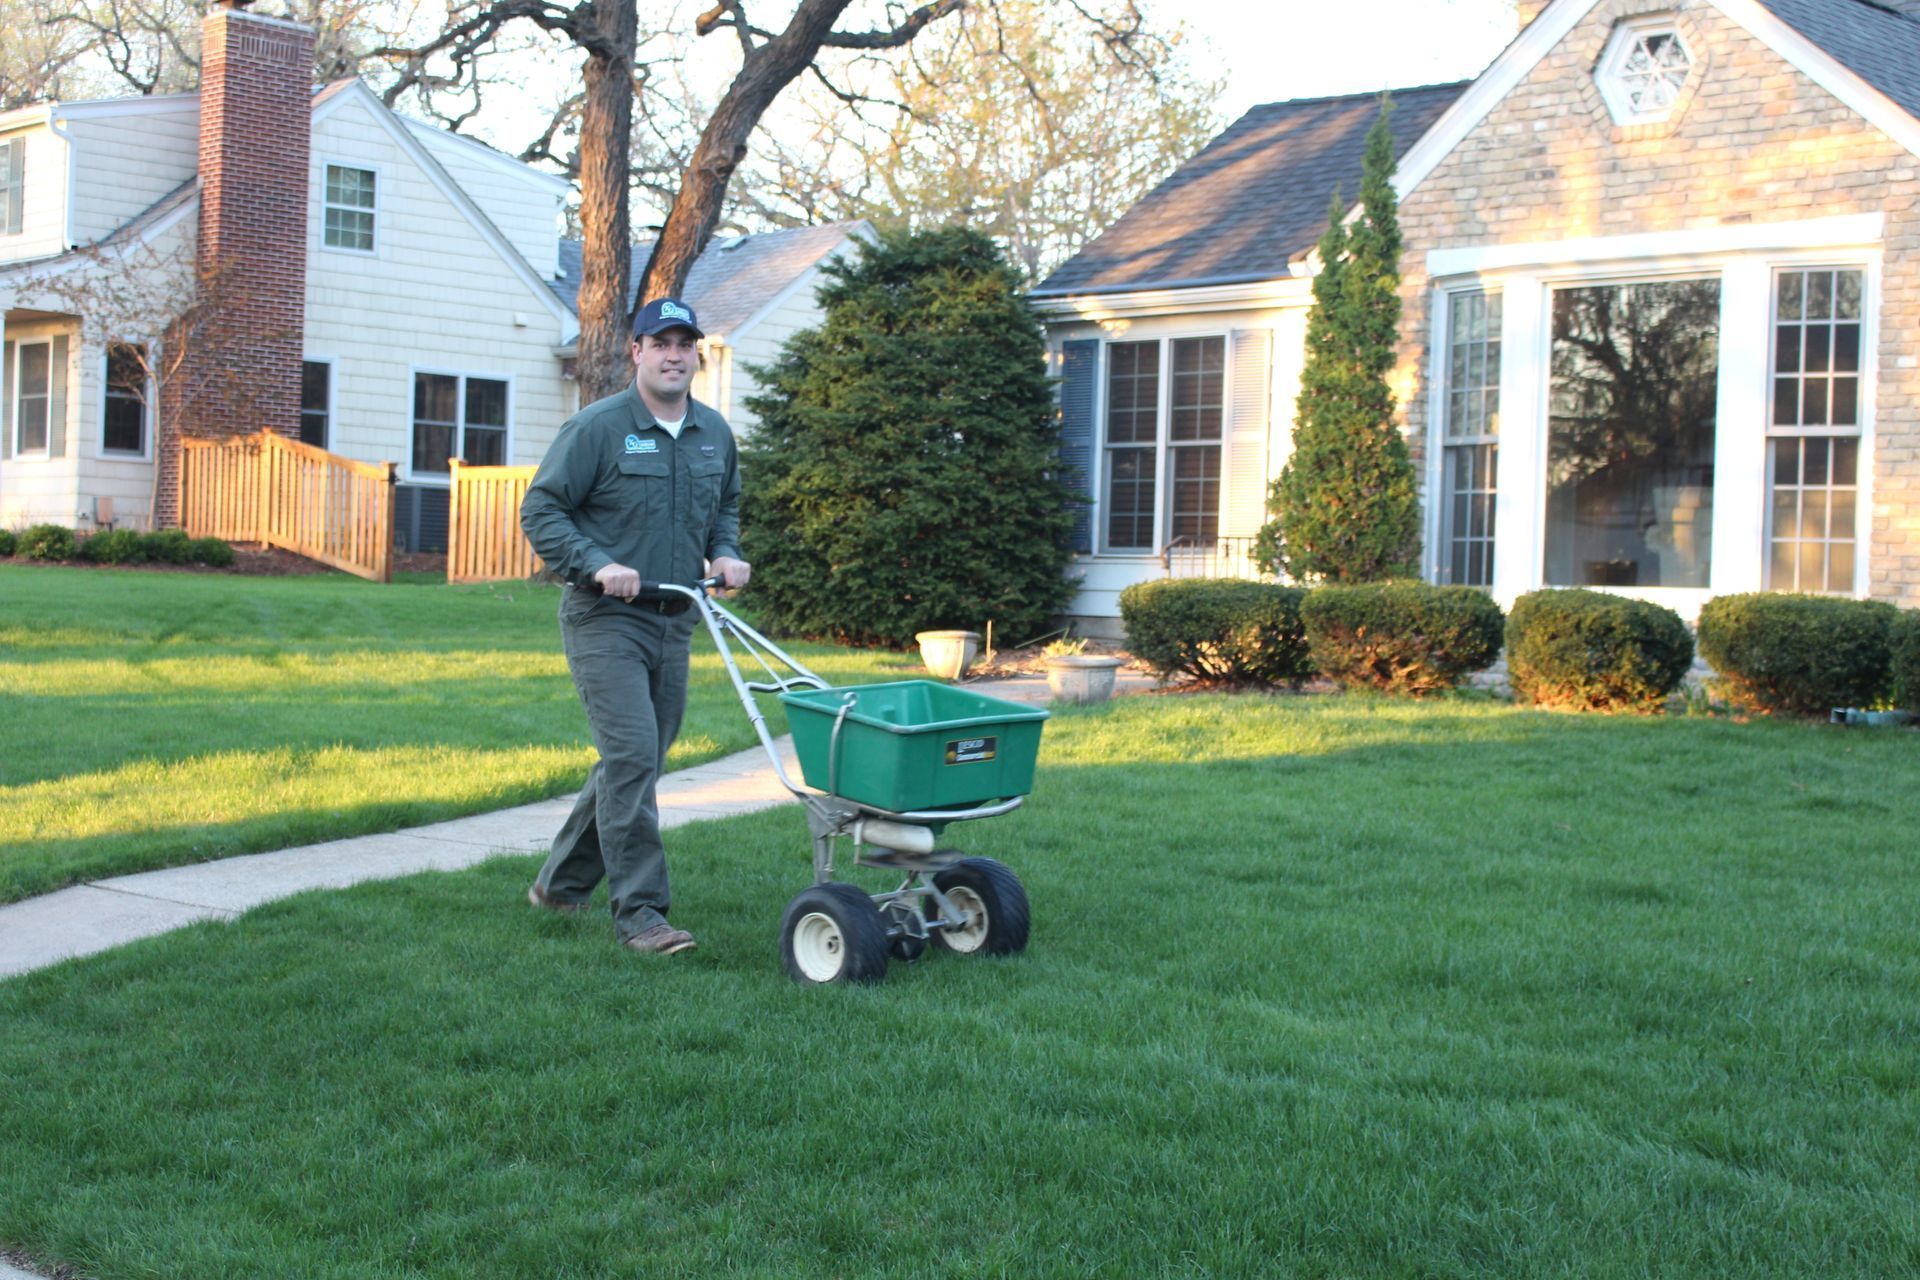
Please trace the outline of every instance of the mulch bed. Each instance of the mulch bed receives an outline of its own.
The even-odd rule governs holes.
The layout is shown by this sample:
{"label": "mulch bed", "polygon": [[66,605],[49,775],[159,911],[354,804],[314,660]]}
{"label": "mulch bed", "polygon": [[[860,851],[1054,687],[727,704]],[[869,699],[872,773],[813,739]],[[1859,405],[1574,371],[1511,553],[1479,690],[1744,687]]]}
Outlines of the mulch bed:
{"label": "mulch bed", "polygon": [[[158,563],[100,565],[78,560],[47,562],[18,557],[0,558],[0,562],[14,565],[35,566],[55,564],[63,568],[131,570],[140,572],[214,574],[249,576],[303,576],[337,572],[326,565],[281,549],[260,544],[234,543],[235,563],[229,568],[215,568],[197,564],[181,565]],[[393,566],[395,573],[445,573],[447,559],[445,553],[395,553]]]}

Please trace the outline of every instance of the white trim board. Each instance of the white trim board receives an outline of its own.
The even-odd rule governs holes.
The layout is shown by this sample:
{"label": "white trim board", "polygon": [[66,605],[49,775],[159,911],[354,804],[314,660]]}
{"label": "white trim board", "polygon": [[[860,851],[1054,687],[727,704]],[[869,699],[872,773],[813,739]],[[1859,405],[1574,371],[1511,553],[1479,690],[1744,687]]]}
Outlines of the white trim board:
{"label": "white trim board", "polygon": [[1035,311],[1048,323],[1087,322],[1182,313],[1199,310],[1280,308],[1311,305],[1312,280],[1304,275],[1235,285],[1156,288],[1104,294],[1065,295],[1030,300]]}
{"label": "white trim board", "polygon": [[1643,262],[1648,259],[1734,253],[1771,252],[1810,249],[1855,249],[1879,247],[1884,229],[1884,214],[1875,212],[1777,223],[1742,223],[1675,231],[1511,244],[1482,245],[1429,251],[1427,258],[1428,273],[1433,280],[1518,268],[1548,268],[1612,262]]}

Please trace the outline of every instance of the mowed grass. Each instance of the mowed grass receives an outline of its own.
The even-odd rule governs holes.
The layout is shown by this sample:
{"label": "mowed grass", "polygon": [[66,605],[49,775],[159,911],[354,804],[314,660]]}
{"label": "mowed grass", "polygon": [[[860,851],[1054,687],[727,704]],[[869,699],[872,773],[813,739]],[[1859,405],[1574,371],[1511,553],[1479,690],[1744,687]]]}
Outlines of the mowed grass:
{"label": "mowed grass", "polygon": [[[377,586],[346,575],[268,578],[0,566],[0,902],[89,879],[408,826],[552,796],[579,786],[595,754],[561,653],[556,614],[559,589],[521,583],[452,587],[431,579]],[[703,628],[696,636],[692,698],[670,765],[683,768],[754,744],[750,726]],[[834,682],[853,682],[915,665],[909,657],[799,646],[795,653]],[[770,720],[779,723],[778,703],[764,702]]]}
{"label": "mowed grass", "polygon": [[1030,950],[1009,960],[932,956],[867,989],[801,989],[782,976],[774,943],[782,904],[810,880],[804,822],[793,807],[671,833],[677,920],[700,935],[700,950],[667,961],[619,952],[605,917],[558,919],[524,905],[531,858],[300,898],[0,985],[0,1243],[96,1277],[606,1277],[635,1275],[1889,1277],[1920,1271],[1920,893],[1910,801],[1920,784],[1916,735],[1783,724],[1549,716],[1466,700],[1419,706],[1340,698],[1147,697],[1050,720],[1030,806],[951,834],[1021,873],[1035,908]]}

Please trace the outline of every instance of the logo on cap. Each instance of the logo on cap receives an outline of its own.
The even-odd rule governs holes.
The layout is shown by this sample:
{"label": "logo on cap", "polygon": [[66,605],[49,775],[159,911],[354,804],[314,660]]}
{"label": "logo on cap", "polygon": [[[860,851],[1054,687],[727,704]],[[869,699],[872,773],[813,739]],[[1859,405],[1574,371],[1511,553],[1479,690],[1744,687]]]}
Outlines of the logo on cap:
{"label": "logo on cap", "polygon": [[691,323],[693,319],[692,313],[687,309],[672,301],[663,301],[660,306],[660,314],[663,319],[673,319],[685,321]]}

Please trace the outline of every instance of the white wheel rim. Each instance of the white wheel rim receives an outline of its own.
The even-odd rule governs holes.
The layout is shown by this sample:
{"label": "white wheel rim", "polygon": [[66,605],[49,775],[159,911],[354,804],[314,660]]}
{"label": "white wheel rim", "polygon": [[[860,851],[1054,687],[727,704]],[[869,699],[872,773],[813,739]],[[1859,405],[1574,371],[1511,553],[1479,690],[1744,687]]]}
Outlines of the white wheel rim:
{"label": "white wheel rim", "polygon": [[956,952],[969,953],[978,950],[985,943],[989,925],[986,904],[979,894],[969,888],[956,886],[942,891],[955,909],[968,917],[967,924],[947,927],[942,931],[947,947]]}
{"label": "white wheel rim", "polygon": [[792,950],[796,965],[807,979],[816,982],[830,982],[840,974],[846,961],[845,940],[839,924],[824,912],[810,912],[798,921],[793,932]]}

